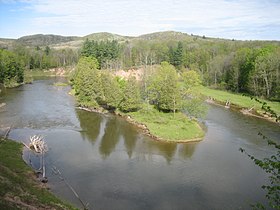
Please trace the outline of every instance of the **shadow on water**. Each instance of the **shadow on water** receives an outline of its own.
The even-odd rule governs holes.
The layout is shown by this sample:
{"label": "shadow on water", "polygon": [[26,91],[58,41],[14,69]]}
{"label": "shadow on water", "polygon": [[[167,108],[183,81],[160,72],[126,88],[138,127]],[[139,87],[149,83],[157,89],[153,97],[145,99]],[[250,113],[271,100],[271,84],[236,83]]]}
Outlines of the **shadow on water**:
{"label": "shadow on water", "polygon": [[184,159],[186,159],[191,158],[195,151],[196,147],[198,143],[189,143],[187,144],[183,144],[179,145],[179,156],[183,158]]}
{"label": "shadow on water", "polygon": [[105,159],[110,156],[110,155],[114,150],[120,139],[120,133],[121,135],[120,127],[119,123],[118,123],[116,118],[112,118],[107,122],[104,135],[103,136],[101,142],[99,146],[99,152],[103,159]]}
{"label": "shadow on water", "polygon": [[86,111],[76,109],[76,115],[79,120],[80,124],[81,130],[80,132],[82,137],[84,140],[87,139],[94,143],[96,140],[99,134],[101,126],[102,116],[98,114],[94,113],[84,112]]}

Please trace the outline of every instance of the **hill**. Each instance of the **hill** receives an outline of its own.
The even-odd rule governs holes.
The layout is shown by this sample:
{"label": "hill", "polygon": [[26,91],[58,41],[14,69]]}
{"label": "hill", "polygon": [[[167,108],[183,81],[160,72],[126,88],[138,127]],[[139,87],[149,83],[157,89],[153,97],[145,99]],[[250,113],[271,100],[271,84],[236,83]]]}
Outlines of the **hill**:
{"label": "hill", "polygon": [[191,44],[216,43],[220,43],[222,42],[227,43],[231,43],[235,41],[235,43],[246,44],[250,43],[253,45],[260,42],[265,43],[275,44],[279,45],[280,43],[279,41],[242,41],[226,39],[215,38],[211,38],[203,36],[196,35],[173,31],[166,31],[162,32],[158,32],[141,35],[136,37],[128,36],[124,36],[116,34],[105,32],[93,33],[82,37],[74,36],[65,36],[49,34],[46,35],[42,34],[38,34],[34,35],[24,36],[18,39],[10,39],[0,38],[0,48],[6,49],[11,47],[15,44],[18,44],[31,47],[38,46],[48,46],[59,49],[66,48],[71,48],[76,49],[81,47],[83,42],[87,39],[92,40],[99,41],[110,40],[117,40],[119,43],[130,42],[134,43],[140,41],[164,42],[175,41],[180,41],[185,42]]}
{"label": "hill", "polygon": [[124,36],[116,34],[105,32],[101,32],[97,33],[94,33],[87,35],[83,37],[82,36],[83,40],[87,40],[86,39],[98,41],[111,40],[115,40],[120,41],[120,42],[129,40],[134,38],[135,37]]}
{"label": "hill", "polygon": [[15,41],[18,43],[29,46],[43,46],[55,44],[69,42],[78,39],[78,37],[69,36],[51,35],[53,34],[45,35],[41,34],[37,34],[35,35],[25,36],[18,39]]}

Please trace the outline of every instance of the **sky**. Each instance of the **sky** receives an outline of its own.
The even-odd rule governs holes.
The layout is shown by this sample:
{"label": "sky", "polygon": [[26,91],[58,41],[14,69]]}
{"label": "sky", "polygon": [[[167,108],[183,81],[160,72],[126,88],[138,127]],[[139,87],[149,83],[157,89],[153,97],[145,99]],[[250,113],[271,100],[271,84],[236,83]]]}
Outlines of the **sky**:
{"label": "sky", "polygon": [[0,38],[17,38],[28,35],[37,34],[54,34],[68,36],[84,36],[92,33],[101,32],[107,32],[130,36],[136,36],[149,33],[161,31],[176,31],[209,37],[245,40],[280,40],[280,0],[98,0],[0,0]]}

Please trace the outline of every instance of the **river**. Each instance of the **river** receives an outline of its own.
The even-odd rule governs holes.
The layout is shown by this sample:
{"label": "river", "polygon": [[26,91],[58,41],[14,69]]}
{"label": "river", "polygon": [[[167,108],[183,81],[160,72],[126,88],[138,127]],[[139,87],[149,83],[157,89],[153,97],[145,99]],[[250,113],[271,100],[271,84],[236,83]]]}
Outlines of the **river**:
{"label": "river", "polygon": [[[199,143],[177,144],[157,142],[143,135],[139,130],[122,119],[112,115],[104,115],[75,109],[75,99],[68,94],[70,88],[54,86],[54,82],[63,81],[63,78],[50,78],[35,81],[32,85],[25,85],[15,89],[9,89],[2,93],[0,101],[7,104],[0,109],[0,127],[13,125],[9,138],[27,142],[30,135],[38,134],[43,135],[49,148],[46,158],[48,179],[50,188],[55,194],[81,208],[81,204],[64,182],[50,170],[55,165],[76,191],[84,202],[89,204],[90,209],[162,209],[248,209],[251,203],[258,202],[265,202],[265,194],[261,187],[264,183],[268,183],[267,175],[259,168],[244,154],[239,151],[240,146],[248,152],[258,157],[265,157],[270,155],[274,152],[258,134],[259,131],[279,142],[280,136],[280,127],[273,123],[243,115],[237,112],[215,106],[210,106],[205,122],[207,129],[206,137]],[[38,161],[33,156],[32,167],[38,167]]]}

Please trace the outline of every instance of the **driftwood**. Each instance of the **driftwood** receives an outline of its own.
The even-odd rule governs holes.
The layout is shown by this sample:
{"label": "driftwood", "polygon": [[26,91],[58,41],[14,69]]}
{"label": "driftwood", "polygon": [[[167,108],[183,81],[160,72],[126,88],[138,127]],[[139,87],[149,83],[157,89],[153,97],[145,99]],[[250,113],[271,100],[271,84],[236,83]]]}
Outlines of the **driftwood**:
{"label": "driftwood", "polygon": [[0,103],[0,108],[5,106],[7,104],[5,103]]}
{"label": "driftwood", "polygon": [[35,136],[30,137],[30,141],[29,146],[30,149],[36,151],[34,152],[42,154],[46,152],[47,152],[48,149],[46,144],[45,141],[44,141],[42,136],[38,135],[33,135]]}
{"label": "driftwood", "polygon": [[225,108],[230,108],[230,101],[228,99],[226,102]]}
{"label": "driftwood", "polygon": [[79,200],[82,205],[84,209],[84,210],[88,210],[89,208],[89,203],[87,203],[85,204],[81,199],[78,194],[70,184],[63,176],[59,169],[56,168],[58,167],[53,166],[52,170],[55,175],[58,175],[61,180],[64,181],[64,182],[69,188],[73,193],[78,200]]}
{"label": "driftwood", "polygon": [[254,106],[249,109],[242,109],[241,111],[242,113],[247,115],[251,114],[252,109],[253,111]]}
{"label": "driftwood", "polygon": [[0,138],[0,141],[4,141],[8,136],[12,128],[12,126],[8,127],[6,132],[4,136],[2,137],[4,138]]}
{"label": "driftwood", "polygon": [[47,145],[43,139],[43,136],[37,135],[35,135],[30,137],[30,141],[29,145],[23,143],[28,149],[36,153],[41,154],[40,166],[39,170],[38,168],[39,173],[42,173],[42,177],[41,181],[45,183],[46,182],[47,182],[46,172],[45,163],[45,154],[48,150]]}

